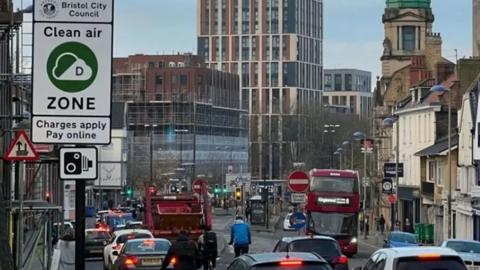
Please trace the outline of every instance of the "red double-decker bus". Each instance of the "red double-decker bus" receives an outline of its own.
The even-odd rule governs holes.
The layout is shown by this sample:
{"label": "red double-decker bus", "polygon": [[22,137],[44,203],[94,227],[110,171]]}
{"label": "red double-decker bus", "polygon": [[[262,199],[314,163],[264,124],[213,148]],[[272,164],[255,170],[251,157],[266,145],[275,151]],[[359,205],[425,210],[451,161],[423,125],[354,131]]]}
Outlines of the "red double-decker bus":
{"label": "red double-decker bus", "polygon": [[307,197],[306,211],[307,213],[307,233],[330,236],[336,239],[339,243],[344,254],[348,256],[352,256],[357,253],[358,248],[357,244],[358,224],[358,217],[360,209],[359,178],[357,172],[349,170],[317,169],[310,170],[310,185]]}

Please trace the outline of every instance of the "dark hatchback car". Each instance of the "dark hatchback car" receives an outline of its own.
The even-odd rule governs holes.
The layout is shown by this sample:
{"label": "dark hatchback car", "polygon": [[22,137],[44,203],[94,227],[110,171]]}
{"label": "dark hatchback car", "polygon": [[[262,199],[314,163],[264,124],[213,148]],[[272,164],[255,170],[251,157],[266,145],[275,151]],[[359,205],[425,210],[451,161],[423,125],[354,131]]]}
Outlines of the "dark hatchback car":
{"label": "dark hatchback car", "polygon": [[284,237],[278,241],[273,251],[276,252],[312,252],[320,256],[327,261],[334,270],[348,270],[348,258],[344,255],[342,255],[340,246],[336,240],[330,237],[324,236],[299,236],[297,237]]}
{"label": "dark hatchback car", "polygon": [[247,254],[238,257],[228,266],[227,270],[277,270],[281,269],[296,270],[331,270],[331,269],[328,263],[318,255],[311,253],[296,252],[288,253],[281,252],[277,253],[269,253]]}
{"label": "dark hatchback car", "polygon": [[85,256],[88,257],[101,257],[103,253],[103,249],[106,244],[110,238],[111,236],[108,231],[101,229],[86,229],[85,234]]}
{"label": "dark hatchback car", "polygon": [[[171,245],[171,244],[167,239],[157,238],[150,238],[148,239],[136,239],[128,240],[126,243],[118,253],[118,257],[113,268],[115,270],[141,270],[160,269],[160,268]],[[118,251],[114,251],[114,253]]]}

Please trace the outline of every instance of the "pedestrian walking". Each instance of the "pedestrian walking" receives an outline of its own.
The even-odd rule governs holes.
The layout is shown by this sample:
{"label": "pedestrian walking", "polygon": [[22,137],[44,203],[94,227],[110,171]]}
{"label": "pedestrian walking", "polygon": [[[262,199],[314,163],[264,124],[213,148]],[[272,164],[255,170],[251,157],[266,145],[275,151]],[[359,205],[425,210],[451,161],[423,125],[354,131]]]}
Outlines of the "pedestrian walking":
{"label": "pedestrian walking", "polygon": [[385,219],[382,213],[379,220],[379,222],[380,230],[382,235],[384,235],[385,227]]}
{"label": "pedestrian walking", "polygon": [[189,239],[187,232],[182,230],[179,235],[175,242],[171,245],[165,258],[162,264],[161,270],[165,270],[169,266],[173,258],[177,259],[173,269],[178,270],[193,270],[198,268],[197,262],[200,258],[197,246],[194,242]]}
{"label": "pedestrian walking", "polygon": [[249,246],[251,243],[251,235],[249,226],[246,224],[241,216],[237,216],[235,222],[231,227],[230,240],[229,245],[233,244],[236,258],[242,254],[245,254],[249,252]]}
{"label": "pedestrian walking", "polygon": [[218,252],[217,235],[206,226],[204,232],[199,238],[198,243],[199,250],[202,257],[203,270],[210,270],[209,266],[211,265],[212,269],[216,269],[216,260],[218,256]]}
{"label": "pedestrian walking", "polygon": [[64,234],[58,242],[57,247],[60,251],[59,270],[75,270],[75,233],[72,228],[68,228]]}
{"label": "pedestrian walking", "polygon": [[250,204],[247,203],[245,210],[245,214],[246,220],[247,222],[251,222],[251,208]]}

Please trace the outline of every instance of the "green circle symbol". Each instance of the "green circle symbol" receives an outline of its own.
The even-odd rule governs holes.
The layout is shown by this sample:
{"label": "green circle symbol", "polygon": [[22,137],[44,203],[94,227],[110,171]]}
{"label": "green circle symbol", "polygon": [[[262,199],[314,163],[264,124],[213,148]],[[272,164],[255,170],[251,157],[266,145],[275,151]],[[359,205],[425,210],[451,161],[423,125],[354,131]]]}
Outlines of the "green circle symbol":
{"label": "green circle symbol", "polygon": [[97,75],[98,69],[98,64],[97,59],[93,51],[87,46],[78,42],[67,42],[59,45],[50,53],[47,62],[47,73],[50,80],[56,87],[65,92],[74,93],[83,91],[93,83]]}

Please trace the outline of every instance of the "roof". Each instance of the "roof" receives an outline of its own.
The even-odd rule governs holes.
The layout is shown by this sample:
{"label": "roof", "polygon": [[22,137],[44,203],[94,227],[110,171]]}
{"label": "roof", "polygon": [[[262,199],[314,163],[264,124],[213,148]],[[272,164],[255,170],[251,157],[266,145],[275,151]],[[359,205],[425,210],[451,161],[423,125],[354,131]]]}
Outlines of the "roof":
{"label": "roof", "polygon": [[[443,152],[448,150],[448,141],[447,137],[445,137],[433,145],[426,148],[414,154],[417,156],[423,157],[428,156],[440,155]],[[456,135],[451,136],[451,148],[453,148],[458,145],[458,141],[459,137],[458,134],[454,134]]]}
{"label": "roof", "polygon": [[[300,260],[310,262],[320,262],[327,263],[324,259],[314,254],[305,252],[271,252],[273,253],[268,253],[246,254],[239,257],[245,261],[250,261],[251,265],[262,264],[275,263],[280,261],[289,260]],[[288,254],[288,259],[287,257]]]}
{"label": "roof", "polygon": [[431,0],[386,0],[387,8],[430,8],[431,6]]}
{"label": "roof", "polygon": [[379,250],[378,252],[382,252],[390,254],[393,256],[398,257],[415,257],[424,254],[438,254],[442,256],[458,256],[458,254],[453,250],[448,248],[436,247],[403,247],[401,248],[387,248]]}
{"label": "roof", "polygon": [[456,239],[447,239],[449,240],[445,240],[445,242],[462,242],[469,243],[480,244],[480,242],[478,241],[472,240]]}
{"label": "roof", "polygon": [[299,236],[287,237],[283,237],[281,240],[288,243],[299,240],[306,240],[315,239],[322,240],[326,240],[337,241],[333,238],[328,236],[315,235],[311,235],[313,236]]}

